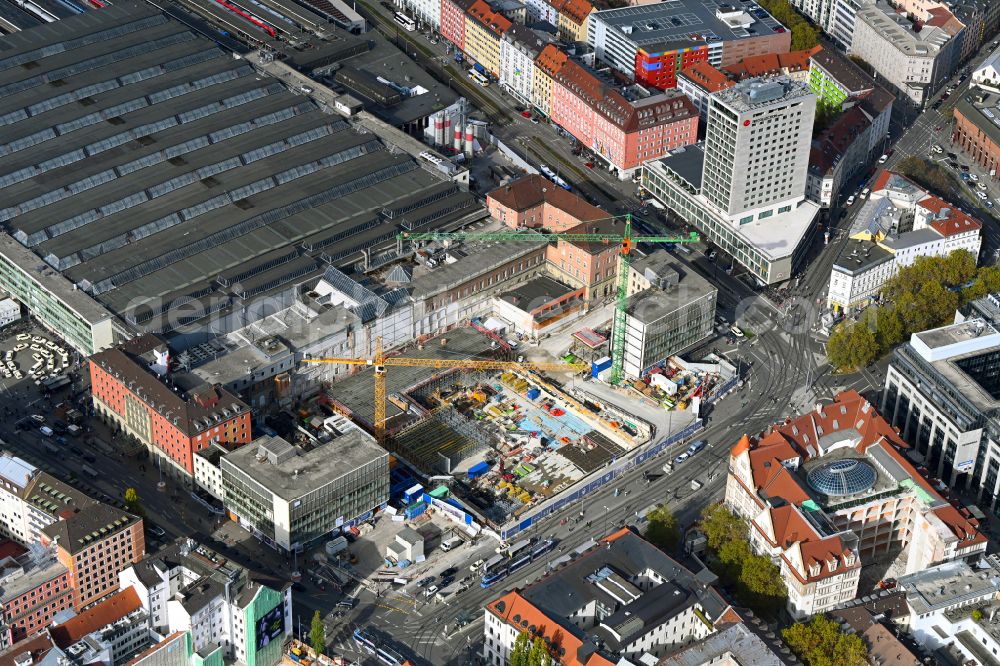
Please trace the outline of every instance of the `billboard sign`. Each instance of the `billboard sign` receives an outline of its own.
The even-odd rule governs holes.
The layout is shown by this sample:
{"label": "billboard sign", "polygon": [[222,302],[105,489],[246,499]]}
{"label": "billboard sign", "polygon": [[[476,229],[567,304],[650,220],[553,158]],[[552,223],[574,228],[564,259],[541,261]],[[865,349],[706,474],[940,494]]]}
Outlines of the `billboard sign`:
{"label": "billboard sign", "polygon": [[285,620],[284,605],[280,603],[258,620],[256,630],[257,643],[256,648],[258,651],[262,649],[273,641],[277,640],[281,640],[285,632]]}

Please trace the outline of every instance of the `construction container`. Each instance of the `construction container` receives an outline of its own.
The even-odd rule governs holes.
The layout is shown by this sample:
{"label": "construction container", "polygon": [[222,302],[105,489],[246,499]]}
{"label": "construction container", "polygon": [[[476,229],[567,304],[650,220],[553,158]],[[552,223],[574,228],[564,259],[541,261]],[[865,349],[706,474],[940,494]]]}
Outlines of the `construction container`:
{"label": "construction container", "polygon": [[486,461],[481,461],[483,462],[478,463],[470,468],[467,473],[470,480],[473,480],[484,474],[489,470],[490,466]]}
{"label": "construction container", "polygon": [[612,360],[610,356],[607,356],[592,362],[592,378],[598,378],[599,374],[604,370],[610,369],[612,365]]}

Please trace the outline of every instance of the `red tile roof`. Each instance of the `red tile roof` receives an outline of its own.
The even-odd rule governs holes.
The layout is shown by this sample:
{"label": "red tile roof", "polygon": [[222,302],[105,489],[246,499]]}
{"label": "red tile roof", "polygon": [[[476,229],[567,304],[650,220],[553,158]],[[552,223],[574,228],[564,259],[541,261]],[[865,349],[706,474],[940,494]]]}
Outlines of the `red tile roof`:
{"label": "red tile roof", "polygon": [[689,99],[684,95],[675,91],[633,102],[629,101],[612,86],[606,84],[582,66],[571,60],[567,60],[554,78],[559,83],[612,123],[626,132],[632,132],[640,129],[678,122],[698,115],[697,111]]}
{"label": "red tile roof", "polygon": [[594,8],[592,4],[587,0],[554,0],[549,3],[560,15],[566,16],[578,25],[583,24]]}
{"label": "red tile roof", "polygon": [[894,175],[894,172],[887,170],[882,170],[874,182],[871,188],[873,192],[877,192],[886,188],[889,180]]}
{"label": "red tile roof", "polygon": [[933,510],[934,514],[945,523],[955,536],[961,540],[960,549],[985,542],[987,538],[979,529],[978,521],[967,512],[963,512],[950,504],[945,504]]}
{"label": "red tile roof", "polygon": [[942,210],[948,209],[948,216],[928,222],[930,226],[941,235],[946,237],[962,233],[977,231],[983,228],[981,224],[954,206],[934,195],[928,195],[917,204],[936,215],[940,215]]}
{"label": "red tile roof", "polygon": [[143,606],[134,588],[130,587],[100,602],[63,623],[50,628],[50,634],[55,642],[62,650],[76,643],[89,634],[117,621]]}
{"label": "red tile roof", "polygon": [[688,66],[681,70],[681,75],[684,76],[709,92],[715,92],[727,89],[737,84],[723,72],[716,68],[706,61],[699,61]]}
{"label": "red tile roof", "polygon": [[475,0],[466,12],[485,27],[496,34],[501,35],[511,27],[512,23],[509,19],[499,13],[494,11],[484,0]]}
{"label": "red tile roof", "polygon": [[520,212],[545,204],[550,205],[567,213],[582,222],[590,222],[609,218],[607,212],[588,203],[580,197],[558,186],[539,174],[531,174],[496,188],[488,193],[487,197],[508,208]]}
{"label": "red tile roof", "polygon": [[44,633],[40,633],[33,637],[21,641],[0,652],[0,666],[15,666],[15,662],[20,655],[26,652],[30,654],[32,659],[32,664],[36,664],[55,647],[54,643],[50,637]]}
{"label": "red tile roof", "polygon": [[781,74],[787,72],[792,73],[806,71],[810,68],[810,58],[823,49],[820,45],[810,49],[781,53],[772,53],[747,57],[734,64],[728,66],[724,69],[739,80],[762,76]]}
{"label": "red tile roof", "polygon": [[[515,628],[519,632],[534,626],[538,635],[549,638],[553,650],[558,652],[565,649],[565,655],[557,662],[566,666],[581,666],[575,657],[582,644],[581,640],[572,634],[563,630],[559,623],[553,620],[522,596],[517,588],[486,605],[486,609],[502,621]],[[607,540],[618,537],[614,535]]]}
{"label": "red tile roof", "polygon": [[[804,582],[810,582],[842,574],[847,571],[861,567],[860,558],[855,555],[852,565],[846,565],[846,557],[853,554],[844,544],[838,535],[826,538],[802,542],[799,547],[805,572],[796,571],[794,566],[789,568]],[[809,567],[815,564],[820,564],[820,572],[816,575],[809,575]],[[836,558],[836,566],[831,570],[828,563]],[[782,557],[787,559],[783,552]]]}
{"label": "red tile roof", "polygon": [[568,55],[555,44],[547,44],[536,58],[535,63],[537,67],[551,76],[556,76],[562,69],[568,60]]}

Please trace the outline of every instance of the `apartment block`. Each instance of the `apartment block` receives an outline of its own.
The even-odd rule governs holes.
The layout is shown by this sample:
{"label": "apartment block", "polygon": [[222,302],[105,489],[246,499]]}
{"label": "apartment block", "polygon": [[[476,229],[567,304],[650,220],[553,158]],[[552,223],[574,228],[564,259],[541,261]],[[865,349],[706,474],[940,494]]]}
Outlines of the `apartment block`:
{"label": "apartment block", "polygon": [[78,610],[118,590],[118,573],[142,559],[145,552],[145,545],[142,519],[107,505],[95,503],[77,509],[62,511],[58,520],[42,530],[40,543],[45,547],[53,547],[59,562],[69,571],[70,584],[73,589],[73,607]]}
{"label": "apartment block", "polygon": [[249,408],[242,400],[225,389],[208,383],[192,373],[176,372],[171,366],[171,351],[163,341],[154,335],[145,334],[114,348],[98,353],[90,359],[89,366],[94,407],[100,416],[116,425],[181,475],[190,476],[193,472],[193,453],[213,442],[243,444],[251,440],[251,417]]}
{"label": "apartment block", "polygon": [[587,146],[622,179],[627,178],[646,161],[662,156],[672,149],[693,143],[697,140],[698,114],[691,102],[681,94],[672,92],[631,100],[623,96],[616,87],[575,61],[567,60],[552,75],[553,80],[550,113],[551,120],[570,132],[582,145]]}
{"label": "apartment block", "polygon": [[832,268],[826,306],[839,310],[852,311],[866,307],[877,298],[885,282],[901,268],[910,265],[919,257],[943,257],[957,250],[965,250],[978,260],[982,239],[982,225],[951,204],[927,192],[908,179],[889,171],[883,171],[872,185],[869,198],[859,203],[862,207],[855,217],[849,233],[851,240],[843,247]]}
{"label": "apartment block", "polygon": [[56,614],[72,608],[73,597],[68,569],[51,553],[23,552],[17,557],[6,557],[0,561],[0,605],[2,609],[2,628],[4,641],[0,641],[5,646],[18,642],[41,631],[51,623]]}
{"label": "apartment block", "polygon": [[968,95],[963,95],[955,105],[953,115],[955,123],[952,138],[953,143],[962,149],[968,158],[977,164],[995,179],[1000,166],[1000,87],[1000,75],[993,79],[984,79],[979,89],[971,88]]}
{"label": "apartment block", "polygon": [[519,24],[515,23],[503,34],[500,44],[500,67],[499,82],[501,86],[522,103],[529,106],[533,105],[535,86],[535,61],[546,46],[552,43],[552,37],[544,33],[538,32]]}
{"label": "apartment block", "polygon": [[476,0],[466,9],[465,18],[464,43],[461,48],[472,61],[481,65],[491,74],[498,77],[501,71],[500,55],[502,35],[511,27],[512,23],[509,19],[493,9],[483,0]]}
{"label": "apartment block", "polygon": [[484,663],[494,666],[507,664],[517,636],[529,626],[551,646],[553,661],[567,666],[610,666],[623,663],[657,663],[658,659],[712,634],[718,621],[733,614],[729,605],[714,588],[715,576],[707,571],[691,572],[629,529],[623,529],[604,538],[534,584],[523,589],[517,588],[487,603],[485,608]]}
{"label": "apartment block", "polygon": [[154,631],[160,635],[189,634],[190,649],[202,657],[204,666],[210,663],[236,662],[250,666],[273,666],[282,660],[282,646],[293,631],[291,584],[285,581],[274,587],[258,579],[257,575],[207,547],[189,539],[181,539],[121,572],[119,578],[122,589],[132,589],[138,596]]}
{"label": "apartment block", "polygon": [[933,10],[934,17],[923,24],[919,31],[914,29],[914,24],[904,15],[900,15],[883,0],[859,9],[849,53],[862,59],[899,92],[904,100],[917,108],[922,108],[927,100],[948,80],[959,64],[963,26],[944,6]]}

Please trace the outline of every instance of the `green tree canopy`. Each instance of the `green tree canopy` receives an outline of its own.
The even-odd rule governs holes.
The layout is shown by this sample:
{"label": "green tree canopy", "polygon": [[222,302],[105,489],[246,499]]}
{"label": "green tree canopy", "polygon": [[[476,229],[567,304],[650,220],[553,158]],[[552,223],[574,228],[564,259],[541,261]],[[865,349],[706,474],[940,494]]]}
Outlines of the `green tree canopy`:
{"label": "green tree canopy", "polygon": [[846,321],[838,325],[831,334],[827,346],[827,354],[832,366],[842,370],[854,370],[866,367],[876,360],[881,355],[875,332],[866,322],[852,322]]}
{"label": "green tree canopy", "polygon": [[709,548],[718,551],[726,543],[736,540],[745,540],[748,532],[746,523],[732,513],[721,503],[714,503],[705,508],[701,515],[700,529],[705,535]]}
{"label": "green tree canopy", "polygon": [[868,666],[867,647],[859,636],[842,632],[838,624],[822,615],[816,615],[808,622],[794,624],[782,631],[782,637],[791,650],[808,666]]}
{"label": "green tree canopy", "polygon": [[901,269],[882,286],[881,294],[884,305],[866,310],[860,322],[845,321],[833,329],[827,343],[827,355],[832,365],[839,370],[854,370],[868,365],[914,333],[941,326],[953,321],[955,311],[967,302],[1000,288],[1000,267],[976,268],[976,257],[964,250],[957,250],[944,257],[919,257],[912,264]]}
{"label": "green tree canopy", "polygon": [[529,658],[531,647],[530,642],[530,638],[527,632],[523,631],[516,638],[509,660],[509,666],[530,666]]}
{"label": "green tree canopy", "polygon": [[680,539],[680,532],[676,518],[670,509],[665,504],[661,504],[647,513],[646,539],[658,547],[666,551],[672,551],[677,545]]}
{"label": "green tree canopy", "polygon": [[323,654],[326,647],[326,630],[319,610],[316,610],[312,618],[309,637],[310,645],[315,652],[319,654]]}
{"label": "green tree canopy", "polygon": [[755,600],[757,606],[770,609],[773,613],[777,611],[783,606],[787,599],[787,588],[781,576],[780,568],[768,557],[760,555],[750,555],[743,562],[738,584],[745,590],[745,595],[749,598]]}

